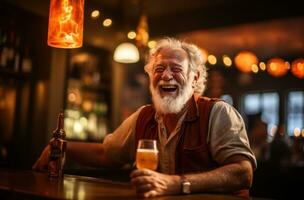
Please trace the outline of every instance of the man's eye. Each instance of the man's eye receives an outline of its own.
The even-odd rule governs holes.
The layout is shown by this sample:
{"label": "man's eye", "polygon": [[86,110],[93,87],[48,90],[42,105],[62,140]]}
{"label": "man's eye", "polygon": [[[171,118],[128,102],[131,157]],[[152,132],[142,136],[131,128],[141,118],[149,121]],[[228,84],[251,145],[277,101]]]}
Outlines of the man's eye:
{"label": "man's eye", "polygon": [[164,70],[164,68],[162,67],[157,67],[153,70],[158,73],[160,72],[163,72]]}
{"label": "man's eye", "polygon": [[172,68],[172,71],[175,72],[181,72],[182,70],[182,69],[178,67],[176,67]]}

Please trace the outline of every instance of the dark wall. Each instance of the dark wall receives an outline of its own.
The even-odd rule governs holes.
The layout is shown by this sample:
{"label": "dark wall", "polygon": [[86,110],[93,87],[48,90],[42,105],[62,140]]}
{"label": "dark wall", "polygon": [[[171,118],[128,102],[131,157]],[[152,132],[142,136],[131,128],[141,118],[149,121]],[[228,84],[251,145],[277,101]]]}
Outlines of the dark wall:
{"label": "dark wall", "polygon": [[[15,168],[30,168],[33,162],[35,152],[43,143],[47,123],[47,96],[48,82],[50,71],[50,48],[46,46],[47,28],[47,19],[6,3],[2,2],[0,4],[1,21],[0,25],[3,35],[10,35],[13,31],[16,37],[20,38],[20,44],[17,48],[15,41],[15,51],[20,52],[20,65],[18,71],[7,67],[0,68],[0,78],[1,80],[0,87],[7,88],[7,84],[10,83],[10,90],[16,94],[12,100],[14,105],[13,115],[12,119],[7,120],[13,120],[12,129],[7,133],[0,129],[0,135],[3,140],[0,143],[1,148],[6,150],[6,154],[2,155],[0,165]],[[22,62],[25,57],[28,57],[32,63],[31,70],[27,72],[22,69]],[[9,123],[9,121],[2,121],[2,123]],[[3,135],[7,136],[4,142]]]}

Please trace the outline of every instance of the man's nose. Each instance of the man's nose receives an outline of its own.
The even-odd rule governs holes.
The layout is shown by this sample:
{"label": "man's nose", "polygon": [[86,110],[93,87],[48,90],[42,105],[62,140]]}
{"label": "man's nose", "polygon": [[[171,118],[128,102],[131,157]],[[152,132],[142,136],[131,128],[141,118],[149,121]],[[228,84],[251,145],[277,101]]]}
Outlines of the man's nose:
{"label": "man's nose", "polygon": [[163,72],[162,77],[163,80],[171,80],[173,77],[172,70],[171,72],[170,68],[166,68]]}

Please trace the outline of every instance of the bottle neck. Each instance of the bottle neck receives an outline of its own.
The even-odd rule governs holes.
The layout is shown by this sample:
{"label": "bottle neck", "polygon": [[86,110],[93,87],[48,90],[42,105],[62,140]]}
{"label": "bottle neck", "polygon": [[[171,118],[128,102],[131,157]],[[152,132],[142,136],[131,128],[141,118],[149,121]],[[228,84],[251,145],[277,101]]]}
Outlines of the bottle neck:
{"label": "bottle neck", "polygon": [[64,139],[65,138],[64,123],[64,115],[62,111],[61,111],[58,116],[57,121],[57,127],[53,132],[53,137],[58,138]]}

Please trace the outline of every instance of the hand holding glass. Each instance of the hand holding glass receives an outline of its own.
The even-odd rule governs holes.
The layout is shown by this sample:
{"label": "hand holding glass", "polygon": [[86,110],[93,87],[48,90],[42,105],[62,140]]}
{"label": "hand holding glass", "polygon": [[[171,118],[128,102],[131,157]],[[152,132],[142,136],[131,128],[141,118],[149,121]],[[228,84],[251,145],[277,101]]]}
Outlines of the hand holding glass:
{"label": "hand holding glass", "polygon": [[136,157],[136,165],[138,169],[142,169],[144,168],[148,169],[156,171],[155,170],[157,169],[158,161],[158,153],[157,144],[156,140],[141,139],[143,140],[139,140],[138,145]]}

